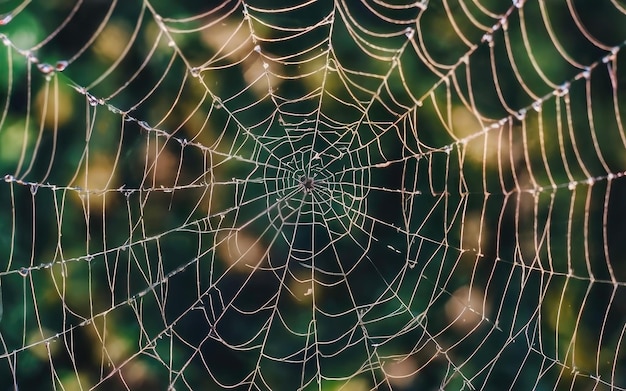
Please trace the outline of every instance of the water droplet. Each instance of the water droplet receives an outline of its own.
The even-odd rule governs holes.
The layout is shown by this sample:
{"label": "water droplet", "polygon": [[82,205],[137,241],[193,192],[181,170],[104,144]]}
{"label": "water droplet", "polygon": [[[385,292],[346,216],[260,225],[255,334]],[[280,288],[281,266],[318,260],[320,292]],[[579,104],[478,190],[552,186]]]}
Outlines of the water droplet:
{"label": "water droplet", "polygon": [[28,276],[30,271],[29,269],[25,267],[21,267],[18,271],[18,274],[23,277],[27,277]]}
{"label": "water droplet", "polygon": [[263,68],[267,70],[269,68],[269,64],[264,62],[263,64]]}
{"label": "water droplet", "polygon": [[591,72],[589,68],[586,68],[581,74],[582,77],[586,79],[589,79],[590,77]]}
{"label": "water droplet", "polygon": [[138,125],[145,130],[151,130],[151,128],[147,122],[145,121],[138,121]]}
{"label": "water droplet", "polygon": [[525,119],[527,112],[528,111],[524,108],[523,108],[519,110],[515,115],[516,118],[521,121]]}
{"label": "water droplet", "polygon": [[182,147],[184,147],[188,145],[188,140],[185,138],[181,139],[183,140],[179,140],[180,143]]}
{"label": "water droplet", "polygon": [[171,39],[168,43],[168,47],[171,47],[172,48],[176,46],[175,42],[172,40]]}
{"label": "water droplet", "polygon": [[13,17],[13,15],[9,14],[1,18],[0,19],[0,26],[6,25],[12,21]]}
{"label": "water droplet", "polygon": [[13,175],[8,174],[4,176],[4,181],[9,183],[14,181],[15,179]]}
{"label": "water droplet", "polygon": [[261,53],[261,49],[260,45],[255,45],[254,47],[254,51],[258,53]]}
{"label": "water droplet", "polygon": [[481,42],[485,42],[490,43],[493,41],[493,38],[492,34],[488,33],[484,34],[481,40]]}
{"label": "water droplet", "polygon": [[508,19],[505,17],[504,17],[500,19],[500,23],[502,27],[503,30],[508,30]]}
{"label": "water droplet", "polygon": [[37,193],[39,186],[39,184],[36,184],[34,183],[30,185],[30,191],[32,195],[35,195]]}
{"label": "water droplet", "polygon": [[568,81],[560,86],[559,87],[554,93],[555,96],[561,97],[569,93],[569,90],[570,84]]}
{"label": "water droplet", "polygon": [[443,148],[443,152],[449,155],[451,152],[453,148],[451,145],[448,145]]}
{"label": "water droplet", "polygon": [[568,188],[569,190],[573,190],[575,189],[577,184],[575,183],[577,182],[571,182],[568,184]]}
{"label": "water droplet", "polygon": [[122,110],[119,109],[114,106],[109,104],[107,107],[109,110],[111,112],[115,114],[121,114],[123,113]]}
{"label": "water droplet", "polygon": [[29,51],[26,51],[23,53],[24,55],[30,63],[34,63],[35,64],[39,63],[39,59],[33,53]]}
{"label": "water droplet", "polygon": [[62,60],[58,61],[57,60],[55,67],[56,71],[57,71],[61,72],[65,70],[69,64],[68,61]]}
{"label": "water droplet", "polygon": [[5,46],[9,46],[11,43],[7,36],[3,34],[0,34],[0,39]]}
{"label": "water droplet", "polygon": [[413,28],[409,27],[408,26],[405,30],[405,35],[408,39],[412,39],[414,35],[415,32]]}
{"label": "water droplet", "polygon": [[614,60],[616,56],[616,55],[612,53],[602,58],[602,62],[606,64]]}
{"label": "water droplet", "polygon": [[542,102],[541,100],[537,100],[532,104],[532,108],[537,112],[541,112],[542,108]]}
{"label": "water droplet", "polygon": [[190,67],[190,72],[192,76],[192,77],[196,78],[200,76],[200,73],[201,69],[197,67],[192,67],[191,69]]}
{"label": "water droplet", "polygon": [[85,256],[85,261],[90,262],[94,260],[94,256],[90,254],[89,254]]}
{"label": "water droplet", "polygon": [[396,248],[389,244],[387,246],[388,250],[389,248],[392,252],[393,251],[397,253],[401,253],[400,250],[396,249]]}
{"label": "water droplet", "polygon": [[595,178],[591,177],[587,179],[586,182],[588,185],[592,186],[595,182]]}
{"label": "water droplet", "polygon": [[41,63],[37,65],[38,70],[44,74],[49,74],[53,72],[54,72],[55,68],[51,65],[47,63]]}
{"label": "water droplet", "polygon": [[525,0],[513,0],[513,3],[516,8],[522,8],[524,4]]}
{"label": "water droplet", "polygon": [[98,99],[92,95],[88,93],[86,94],[88,102],[90,106],[94,107],[98,105]]}
{"label": "water droplet", "polygon": [[72,88],[73,88],[80,94],[85,95],[86,93],[86,89],[84,87],[76,85],[73,85]]}

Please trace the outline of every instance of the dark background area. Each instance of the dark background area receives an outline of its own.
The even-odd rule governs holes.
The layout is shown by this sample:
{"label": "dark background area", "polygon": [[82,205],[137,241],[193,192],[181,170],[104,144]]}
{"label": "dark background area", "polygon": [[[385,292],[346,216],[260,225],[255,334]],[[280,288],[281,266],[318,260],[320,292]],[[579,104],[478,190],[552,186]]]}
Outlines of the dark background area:
{"label": "dark background area", "polygon": [[[289,11],[290,4],[180,1],[124,2],[58,0],[43,2],[0,1],[0,15],[13,15],[0,25],[7,44],[0,47],[0,175],[8,175],[0,187],[0,389],[199,389],[388,389],[412,390],[433,389],[605,389],[625,387],[624,366],[625,284],[624,159],[622,48],[626,32],[619,2],[571,1],[575,18],[565,2],[526,2],[519,10],[507,2],[429,1],[426,10],[414,4],[395,9],[373,2],[318,2]],[[303,192],[301,177],[314,177],[314,190]],[[290,30],[317,25],[293,39]],[[298,99],[321,89],[323,98]],[[46,64],[66,69],[46,73]],[[319,22],[333,13],[334,23]],[[280,6],[285,12],[263,12]]]}

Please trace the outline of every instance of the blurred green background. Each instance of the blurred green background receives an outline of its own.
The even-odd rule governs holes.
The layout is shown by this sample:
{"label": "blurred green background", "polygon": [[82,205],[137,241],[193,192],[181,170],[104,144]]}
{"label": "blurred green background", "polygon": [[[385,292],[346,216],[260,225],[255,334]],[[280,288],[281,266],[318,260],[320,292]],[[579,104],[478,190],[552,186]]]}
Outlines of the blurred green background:
{"label": "blurred green background", "polygon": [[[0,187],[0,389],[221,389],[447,389],[615,389],[626,388],[622,334],[626,324],[624,247],[625,145],[620,115],[624,82],[620,60],[626,31],[621,4],[608,1],[526,2],[518,9],[508,2],[429,1],[425,9],[418,4],[320,1],[298,7],[292,2],[95,1],[8,1],[0,1],[0,32],[6,39],[0,55],[0,175],[8,175]],[[312,175],[317,180],[311,193],[300,190],[300,177]]]}

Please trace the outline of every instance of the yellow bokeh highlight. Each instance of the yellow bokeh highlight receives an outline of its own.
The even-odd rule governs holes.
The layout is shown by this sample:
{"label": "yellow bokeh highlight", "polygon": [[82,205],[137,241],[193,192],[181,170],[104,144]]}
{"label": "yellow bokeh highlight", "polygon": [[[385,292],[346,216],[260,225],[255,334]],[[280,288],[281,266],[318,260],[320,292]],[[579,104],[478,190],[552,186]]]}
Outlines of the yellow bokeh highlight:
{"label": "yellow bokeh highlight", "polygon": [[[558,288],[551,289],[546,296],[542,309],[542,316],[545,323],[549,328],[551,334],[558,338],[558,355],[557,359],[570,367],[574,367],[578,370],[591,373],[596,372],[596,357],[597,341],[592,340],[589,330],[585,329],[584,322],[578,322],[579,312],[585,309],[580,307],[580,303],[573,303],[572,299],[576,297],[573,286],[562,285]],[[567,376],[572,376],[571,371],[567,371]],[[562,295],[562,289],[566,289],[566,294]],[[589,301],[585,305],[590,306]]]}
{"label": "yellow bokeh highlight", "polygon": [[418,363],[414,357],[410,356],[402,360],[385,362],[383,369],[387,377],[388,382],[393,386],[402,389],[406,389],[412,385],[416,378],[419,367]]}
{"label": "yellow bokeh highlight", "polygon": [[58,353],[61,346],[57,340],[54,340],[49,343],[41,342],[45,339],[52,337],[55,333],[45,328],[31,332],[27,337],[27,345],[34,345],[29,348],[29,352],[42,361],[48,361],[50,357],[54,357]]}
{"label": "yellow bokeh highlight", "polygon": [[290,292],[292,293],[296,302],[301,305],[309,306],[315,297],[316,301],[320,300],[320,296],[322,292],[323,286],[319,284],[314,284],[310,272],[307,274],[302,272],[289,280],[287,284]]}
{"label": "yellow bokeh highlight", "polygon": [[94,385],[93,381],[91,380],[85,372],[79,372],[78,375],[73,372],[69,372],[60,376],[61,386],[64,391],[83,391],[87,389],[91,389]]}
{"label": "yellow bokeh highlight", "polygon": [[35,98],[34,113],[40,123],[43,123],[46,130],[54,130],[56,127],[64,125],[71,119],[74,112],[73,110],[72,93],[73,92],[67,84],[62,82],[58,82],[58,79],[54,78],[39,90]]}
{"label": "yellow bokeh highlight", "polygon": [[508,170],[510,166],[510,150],[508,137],[507,133],[501,131],[506,129],[488,127],[490,124],[484,122],[480,122],[476,114],[469,110],[464,106],[455,106],[452,110],[452,128],[455,139],[465,141],[464,149],[466,154],[466,158],[475,164],[485,165],[486,168],[495,169],[499,167],[504,170]]}
{"label": "yellow bokeh highlight", "polygon": [[445,306],[445,313],[448,320],[457,331],[464,333],[469,332],[478,326],[484,318],[488,317],[490,310],[490,305],[485,299],[485,294],[483,290],[476,286],[471,287],[466,285],[456,290],[448,300]]}
{"label": "yellow bokeh highlight", "polygon": [[260,266],[266,259],[267,248],[261,243],[260,239],[242,230],[235,230],[217,236],[218,240],[217,251],[220,258],[225,261],[228,267],[232,267],[232,270],[238,272],[250,272]]}
{"label": "yellow bokeh highlight", "polygon": [[124,23],[118,20],[111,20],[105,27],[94,43],[93,49],[96,54],[109,61],[116,61],[122,54],[129,41],[132,31],[130,27]]}
{"label": "yellow bokeh highlight", "polygon": [[19,160],[22,154],[22,149],[27,150],[34,142],[36,137],[32,132],[30,128],[26,128],[26,123],[23,121],[18,121],[4,127],[0,133],[0,162],[7,163],[16,164]]}
{"label": "yellow bokeh highlight", "polygon": [[96,213],[102,213],[102,208],[111,208],[114,197],[109,197],[105,200],[106,195],[106,190],[116,188],[115,174],[114,169],[114,160],[115,156],[110,156],[100,153],[89,157],[88,164],[83,164],[74,183],[74,185],[83,189],[84,191],[74,192],[74,201],[78,203],[86,210]]}

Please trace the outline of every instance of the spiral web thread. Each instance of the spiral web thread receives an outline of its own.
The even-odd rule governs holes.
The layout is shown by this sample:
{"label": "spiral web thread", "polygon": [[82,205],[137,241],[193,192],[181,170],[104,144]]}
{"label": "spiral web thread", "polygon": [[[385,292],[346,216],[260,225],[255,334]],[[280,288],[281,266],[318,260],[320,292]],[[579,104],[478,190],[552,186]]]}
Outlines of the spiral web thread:
{"label": "spiral web thread", "polygon": [[624,79],[619,65],[626,36],[626,8],[618,1],[583,2],[446,0],[414,2],[390,1],[219,2],[113,1],[4,2],[1,6],[0,168],[6,176],[0,186],[0,382],[2,388],[97,389],[411,389],[626,390],[624,218],[626,136],[621,118]]}

